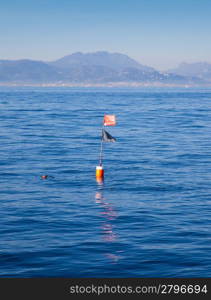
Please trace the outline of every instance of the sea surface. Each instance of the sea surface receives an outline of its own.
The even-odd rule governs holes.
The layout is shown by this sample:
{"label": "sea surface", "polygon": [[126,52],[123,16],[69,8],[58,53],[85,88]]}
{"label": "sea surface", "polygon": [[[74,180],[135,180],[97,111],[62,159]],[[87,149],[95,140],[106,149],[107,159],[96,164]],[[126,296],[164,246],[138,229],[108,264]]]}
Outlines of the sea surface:
{"label": "sea surface", "polygon": [[[0,87],[0,277],[211,277],[211,89],[147,88],[143,89],[77,88]],[[104,182],[95,182],[95,168],[98,163],[102,120],[104,114],[115,114],[117,118],[117,126],[109,126],[105,129],[117,139],[117,143],[104,143],[104,158],[105,178]],[[41,175],[48,175],[48,179],[41,179]]]}

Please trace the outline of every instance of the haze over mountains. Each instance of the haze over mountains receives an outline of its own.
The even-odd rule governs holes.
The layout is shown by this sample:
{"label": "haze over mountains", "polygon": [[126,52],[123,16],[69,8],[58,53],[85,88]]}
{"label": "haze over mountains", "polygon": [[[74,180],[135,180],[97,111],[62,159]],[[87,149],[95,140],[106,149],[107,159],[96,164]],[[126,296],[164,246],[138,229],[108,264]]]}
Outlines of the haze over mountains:
{"label": "haze over mountains", "polygon": [[177,68],[169,70],[169,72],[183,76],[194,76],[199,78],[203,80],[211,82],[211,64],[210,64],[206,62],[198,62],[196,63],[181,63]]}
{"label": "haze over mountains", "polygon": [[43,85],[47,84],[58,85],[125,85],[165,85],[211,85],[211,64],[203,63],[188,64],[184,63],[178,66],[178,68],[164,72],[160,72],[151,67],[143,65],[126,55],[118,53],[111,53],[103,51],[92,53],[85,53],[78,52],[64,57],[55,61],[49,62],[38,61],[23,59],[25,60],[0,60],[0,85],[9,84],[26,85],[30,84]]}

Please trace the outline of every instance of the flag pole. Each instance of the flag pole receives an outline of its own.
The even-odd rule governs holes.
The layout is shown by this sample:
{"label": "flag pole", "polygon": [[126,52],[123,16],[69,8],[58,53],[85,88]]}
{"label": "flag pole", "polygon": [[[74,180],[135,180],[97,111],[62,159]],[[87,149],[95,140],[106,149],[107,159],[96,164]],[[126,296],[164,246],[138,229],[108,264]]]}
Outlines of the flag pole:
{"label": "flag pole", "polygon": [[100,150],[99,165],[102,166],[103,162],[103,133],[104,125],[102,125],[101,133],[101,137]]}
{"label": "flag pole", "polygon": [[104,130],[104,126],[112,126],[116,125],[116,120],[115,115],[104,115],[102,126],[102,130],[101,128],[102,133],[100,147],[99,161],[99,165],[97,166],[96,167],[96,176],[97,182],[102,183],[103,181],[104,176],[103,161],[103,142],[113,142],[117,140],[109,134],[109,133]]}
{"label": "flag pole", "polygon": [[104,122],[104,118],[103,121],[101,131],[101,138],[100,149],[99,162],[99,166],[96,167],[96,178],[99,183],[102,183],[103,181],[104,174],[103,163],[103,136]]}

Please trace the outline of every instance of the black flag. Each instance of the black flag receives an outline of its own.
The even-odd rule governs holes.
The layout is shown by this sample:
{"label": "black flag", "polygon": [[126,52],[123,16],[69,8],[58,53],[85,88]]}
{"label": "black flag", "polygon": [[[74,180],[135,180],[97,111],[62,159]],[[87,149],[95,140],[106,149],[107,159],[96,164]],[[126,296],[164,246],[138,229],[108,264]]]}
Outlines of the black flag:
{"label": "black flag", "polygon": [[108,132],[103,129],[102,132],[102,140],[105,142],[114,142],[117,140],[115,138],[111,136]]}

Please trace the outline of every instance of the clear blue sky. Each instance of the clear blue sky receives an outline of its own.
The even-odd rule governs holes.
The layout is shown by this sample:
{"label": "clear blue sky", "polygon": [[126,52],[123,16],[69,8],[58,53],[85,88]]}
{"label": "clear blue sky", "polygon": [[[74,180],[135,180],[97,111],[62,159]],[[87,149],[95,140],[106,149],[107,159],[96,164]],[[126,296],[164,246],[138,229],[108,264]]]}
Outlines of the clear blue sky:
{"label": "clear blue sky", "polygon": [[27,58],[39,60],[53,60],[74,52],[91,52],[101,50],[124,53],[136,59],[143,64],[149,65],[162,70],[173,67],[183,61],[191,62],[200,61],[206,61],[211,62],[211,0],[83,0],[0,0],[0,59],[16,59]]}

